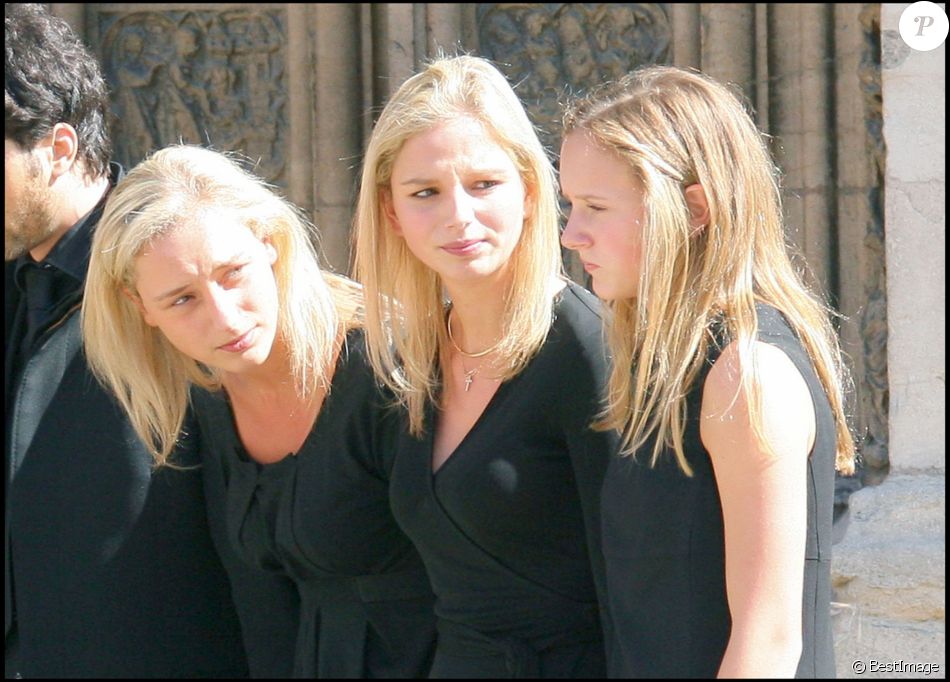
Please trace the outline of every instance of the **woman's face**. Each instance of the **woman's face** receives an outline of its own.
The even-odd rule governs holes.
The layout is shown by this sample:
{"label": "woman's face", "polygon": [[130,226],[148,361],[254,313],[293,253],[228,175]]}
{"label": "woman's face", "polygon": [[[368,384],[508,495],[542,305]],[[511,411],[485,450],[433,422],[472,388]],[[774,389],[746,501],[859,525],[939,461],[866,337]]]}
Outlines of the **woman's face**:
{"label": "woman's face", "polygon": [[278,254],[269,242],[258,239],[248,228],[227,212],[204,210],[189,224],[174,229],[147,244],[135,261],[135,299],[147,324],[158,328],[175,348],[189,357],[224,373],[244,373],[262,366],[271,355],[277,331],[278,295],[273,266]]}
{"label": "woman's face", "polygon": [[469,116],[440,124],[407,140],[395,158],[388,194],[384,192],[383,203],[393,228],[416,257],[439,275],[448,289],[487,280],[505,283],[510,271],[510,260],[521,236],[525,218],[530,209],[530,201],[518,170],[508,153],[490,136],[481,123]]}
{"label": "woman's face", "polygon": [[606,300],[635,298],[638,294],[641,268],[643,228],[645,217],[642,188],[627,164],[618,157],[595,143],[584,132],[576,131],[567,135],[563,141],[560,160],[561,193],[571,204],[570,216],[560,239],[564,247],[577,251],[586,271],[591,275],[593,289],[598,296]]}

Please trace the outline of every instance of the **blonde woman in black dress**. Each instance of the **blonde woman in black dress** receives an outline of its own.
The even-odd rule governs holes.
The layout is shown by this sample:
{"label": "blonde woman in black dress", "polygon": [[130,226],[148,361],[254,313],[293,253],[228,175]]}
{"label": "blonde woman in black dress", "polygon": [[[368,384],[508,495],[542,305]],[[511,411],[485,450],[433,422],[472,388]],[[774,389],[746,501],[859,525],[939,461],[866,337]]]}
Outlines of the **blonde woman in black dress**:
{"label": "blonde woman in black dress", "polygon": [[604,546],[613,637],[609,672],[615,677],[749,677],[828,676],[834,672],[830,615],[830,567],[834,472],[853,470],[854,447],[844,414],[839,350],[826,310],[802,283],[786,252],[776,175],[763,140],[737,98],[725,87],[700,74],[670,67],[645,68],[575,104],[567,113],[560,165],[562,193],[573,205],[561,242],[580,254],[598,295],[611,302],[610,344],[613,360],[606,413],[599,427],[622,432],[625,456],[611,461],[603,492]]}
{"label": "blonde woman in black dress", "polygon": [[366,154],[356,221],[356,273],[366,289],[368,345],[374,368],[402,404],[405,428],[396,450],[390,493],[395,517],[420,551],[436,591],[439,641],[432,673],[433,677],[601,677],[604,673],[603,637],[597,605],[602,564],[598,535],[599,490],[606,461],[617,441],[614,435],[587,428],[598,411],[606,370],[599,302],[591,294],[563,277],[558,242],[558,211],[553,170],[521,104],[502,74],[485,60],[472,57],[437,59],[398,88],[378,118]]}
{"label": "blonde woman in black dress", "polygon": [[[158,151],[133,169],[111,194],[94,238],[82,327],[91,366],[118,397],[160,465],[166,465],[191,403],[198,421],[209,516],[218,547],[232,571],[255,570],[272,580],[271,598],[233,586],[250,658],[261,662],[256,671],[261,677],[291,672],[298,677],[418,677],[427,673],[435,634],[431,590],[419,556],[390,514],[387,487],[392,451],[386,395],[377,384],[365,355],[359,287],[341,277],[321,272],[305,222],[289,204],[223,154],[195,147],[177,146]],[[272,653],[286,644],[288,619],[292,623],[295,654],[282,663]]]}

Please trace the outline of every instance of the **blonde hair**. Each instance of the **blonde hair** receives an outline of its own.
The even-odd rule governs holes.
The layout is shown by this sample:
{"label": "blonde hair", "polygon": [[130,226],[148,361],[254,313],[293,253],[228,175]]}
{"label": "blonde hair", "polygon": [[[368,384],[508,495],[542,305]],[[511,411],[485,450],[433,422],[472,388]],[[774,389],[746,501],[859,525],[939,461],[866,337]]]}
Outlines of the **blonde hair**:
{"label": "blonde hair", "polygon": [[340,328],[355,325],[362,306],[358,286],[344,278],[321,272],[312,240],[311,227],[296,209],[227,155],[195,146],[175,145],[156,152],[131,170],[112,190],[94,234],[82,312],[82,327],[86,354],[94,375],[116,395],[140,437],[148,445],[157,466],[167,464],[181,430],[188,405],[190,383],[217,391],[221,383],[213,368],[207,367],[176,350],[159,330],[148,325],[127,292],[135,292],[135,262],[142,249],[153,240],[194,222],[209,208],[228,211],[260,239],[267,238],[279,254],[273,268],[279,295],[278,332],[288,349],[295,384],[303,397],[324,384]]}
{"label": "blonde hair", "polygon": [[440,366],[440,350],[447,342],[440,277],[415,257],[393,229],[383,208],[382,196],[389,191],[393,165],[404,143],[411,137],[457,117],[470,117],[480,122],[492,140],[508,152],[532,201],[518,246],[512,256],[512,281],[505,300],[504,336],[499,345],[499,356],[507,359],[501,375],[504,380],[520,372],[542,345],[552,322],[550,279],[562,274],[559,243],[557,189],[553,167],[520,102],[503,75],[486,60],[470,56],[441,57],[402,84],[389,100],[376,123],[366,152],[355,218],[354,273],[366,290],[366,325],[369,356],[375,371],[408,410],[411,434],[422,433],[426,401],[437,402],[437,377]]}
{"label": "blonde hair", "polygon": [[[637,298],[613,301],[607,335],[614,362],[602,421],[596,427],[621,430],[624,454],[632,454],[655,434],[651,466],[665,447],[672,447],[681,470],[692,475],[682,447],[688,394],[704,362],[718,319],[727,338],[736,341],[742,369],[742,386],[750,397],[750,415],[756,437],[764,443],[753,355],[758,325],[755,304],[760,301],[780,309],[802,342],[826,392],[837,423],[837,470],[851,474],[854,464],[854,445],[844,410],[843,386],[846,376],[828,308],[812,295],[790,261],[784,234],[778,176],[764,140],[740,101],[728,88],[703,75],[673,67],[655,66],[641,69],[571,105],[564,116],[565,135],[580,130],[628,164],[643,188],[646,215],[642,241],[642,265]],[[684,189],[695,182],[702,186],[709,205],[709,224],[698,234],[692,229]]]}

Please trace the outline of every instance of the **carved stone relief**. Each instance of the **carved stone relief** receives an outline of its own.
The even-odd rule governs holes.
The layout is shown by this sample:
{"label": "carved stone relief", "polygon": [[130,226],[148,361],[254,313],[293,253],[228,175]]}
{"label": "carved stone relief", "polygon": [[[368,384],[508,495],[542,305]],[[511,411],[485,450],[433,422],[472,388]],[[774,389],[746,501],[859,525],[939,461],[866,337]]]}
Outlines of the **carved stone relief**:
{"label": "carved stone relief", "polygon": [[176,142],[209,144],[217,149],[239,151],[256,163],[255,171],[274,184],[285,186],[285,148],[287,132],[287,81],[284,68],[286,47],[285,14],[279,10],[230,9],[223,11],[153,11],[126,13],[102,12],[97,15],[103,65],[113,93],[113,108],[118,120],[115,133],[116,159],[130,167],[151,150]]}
{"label": "carved stone relief", "polygon": [[478,4],[477,15],[480,54],[492,60],[506,73],[526,107],[533,121],[542,131],[542,142],[554,149],[559,143],[560,112],[565,93],[582,93],[593,85],[617,78],[641,65],[669,62],[672,31],[669,15],[661,4],[601,3]]}
{"label": "carved stone relief", "polygon": [[874,5],[867,5],[860,16],[865,42],[860,69],[860,75],[864,96],[868,151],[872,162],[874,185],[868,189],[868,200],[871,218],[863,245],[874,254],[863,282],[867,301],[860,318],[861,337],[863,342],[864,380],[858,391],[862,398],[860,410],[863,433],[859,434],[859,444],[864,470],[862,477],[867,483],[877,483],[883,479],[889,469],[888,442],[888,407],[889,403],[887,357],[887,307],[886,302],[884,204],[883,199],[885,153],[883,134],[883,115],[881,81],[880,26],[880,8]]}

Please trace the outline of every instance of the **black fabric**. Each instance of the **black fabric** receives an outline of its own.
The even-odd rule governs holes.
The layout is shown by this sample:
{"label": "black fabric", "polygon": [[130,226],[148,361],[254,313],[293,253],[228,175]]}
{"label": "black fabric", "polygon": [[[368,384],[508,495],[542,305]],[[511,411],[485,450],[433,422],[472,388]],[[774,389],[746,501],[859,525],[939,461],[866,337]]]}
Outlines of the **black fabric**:
{"label": "black fabric", "polygon": [[[366,359],[362,330],[349,333],[315,426],[299,452],[270,465],[260,465],[248,457],[241,446],[225,393],[193,390],[193,402],[201,424],[204,456],[217,490],[211,504],[223,510],[224,519],[217,540],[249,568],[266,573],[293,586],[299,605],[293,672],[295,677],[421,677],[429,671],[435,637],[432,591],[419,556],[395,522],[388,506],[388,479],[391,466],[392,433],[398,414],[386,407],[390,400],[379,388]],[[265,618],[259,604],[235,590],[239,612]],[[266,642],[247,642],[252,661]]]}
{"label": "black fabric", "polygon": [[[722,509],[711,461],[700,439],[699,418],[705,377],[721,351],[714,346],[689,396],[684,448],[695,475],[690,479],[677,468],[672,450],[663,451],[655,469],[629,458],[615,458],[610,463],[603,490],[603,535],[614,637],[608,648],[611,677],[716,677],[730,635],[731,621],[726,594]],[[804,562],[803,621],[803,650],[797,672],[798,677],[830,677],[835,675],[830,616],[830,569],[836,439],[834,418],[826,395],[805,350],[781,314],[774,308],[758,305],[759,340],[784,350],[805,380],[816,409],[816,442],[807,462],[807,540]],[[652,453],[652,439],[640,452]]]}
{"label": "black fabric", "polygon": [[54,296],[54,273],[51,268],[35,263],[25,263],[22,269],[23,290],[25,298],[26,316],[26,331],[20,349],[21,355],[25,357],[40,332],[48,325],[55,301]]}
{"label": "black fabric", "polygon": [[[151,472],[152,459],[114,399],[92,378],[78,343],[78,309],[83,281],[55,295],[50,316],[22,358],[19,352],[26,324],[24,300],[14,280],[15,263],[5,263],[5,398],[6,416],[5,461],[5,673],[27,677],[240,677],[248,674],[227,579],[213,546],[206,521],[200,470]],[[102,205],[69,232],[70,250],[88,244]],[[176,456],[182,464],[198,464],[193,444],[186,441]],[[64,266],[85,269],[83,255]]]}
{"label": "black fabric", "polygon": [[552,312],[556,317],[543,348],[519,375],[501,384],[475,425],[434,476],[431,469],[435,412],[430,404],[424,438],[413,438],[402,428],[390,489],[395,517],[420,551],[434,585],[439,626],[439,641],[432,677],[602,677],[605,673],[602,629],[598,611],[598,597],[603,598],[602,561],[599,539],[599,492],[607,460],[616,448],[616,435],[588,429],[597,412],[606,374],[600,305],[592,295],[572,283],[559,296]]}
{"label": "black fabric", "polygon": [[299,620],[300,596],[292,580],[285,575],[252,566],[246,563],[227,539],[227,485],[220,463],[207,436],[202,437],[201,429],[196,429],[203,468],[203,480],[207,506],[208,521],[214,545],[226,570],[240,623],[250,677],[260,679],[284,679],[292,677],[296,637]]}
{"label": "black fabric", "polygon": [[[17,290],[14,296],[5,298],[6,309],[5,328],[5,356],[9,387],[45,331],[64,318],[69,310],[80,302],[88,263],[93,230],[101,215],[105,204],[105,195],[92,210],[61,236],[44,260],[38,264],[28,252],[5,266],[9,274],[5,277],[7,286],[14,282]],[[110,165],[110,186],[114,186],[124,171],[117,163]],[[8,405],[10,398],[8,390],[6,396]]]}

